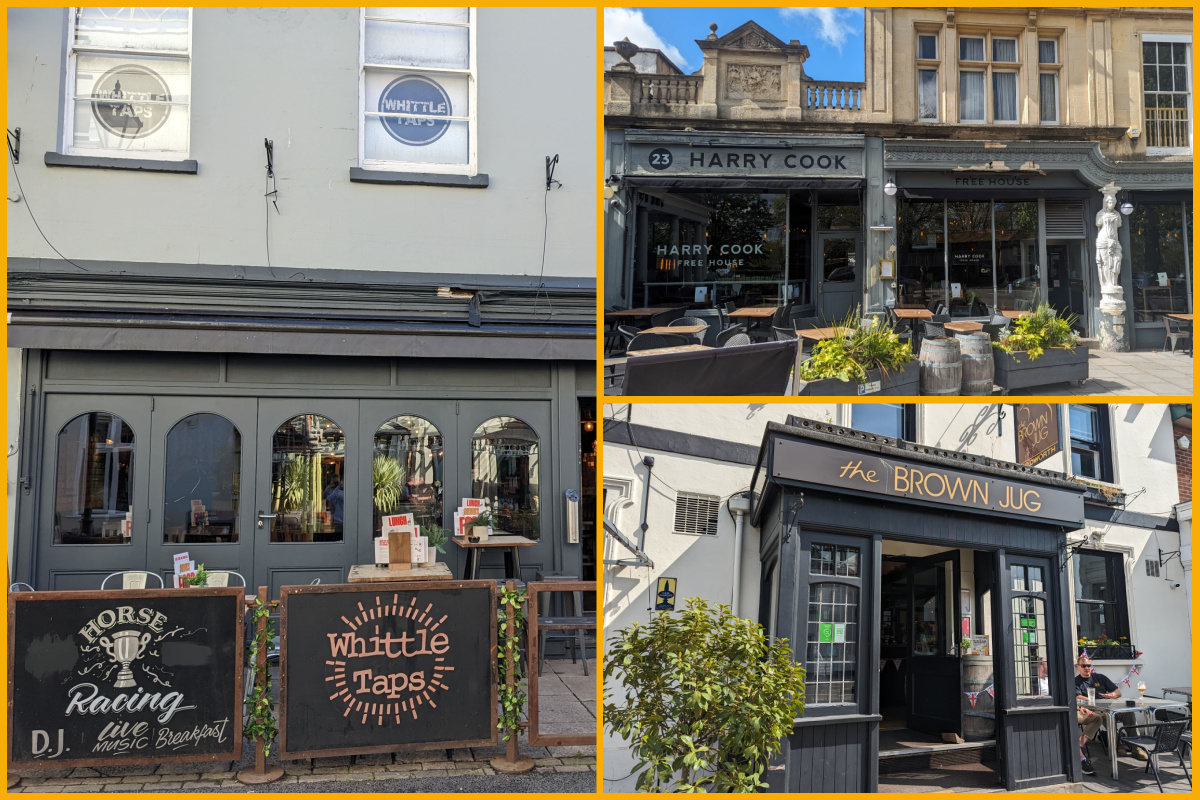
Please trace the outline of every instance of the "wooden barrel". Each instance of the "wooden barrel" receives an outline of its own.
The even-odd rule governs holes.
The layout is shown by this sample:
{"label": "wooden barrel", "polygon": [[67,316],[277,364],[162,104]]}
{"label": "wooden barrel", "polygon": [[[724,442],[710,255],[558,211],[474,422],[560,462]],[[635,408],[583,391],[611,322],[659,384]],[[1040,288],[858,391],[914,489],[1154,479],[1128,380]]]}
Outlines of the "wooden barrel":
{"label": "wooden barrel", "polygon": [[[985,691],[994,681],[991,656],[967,656],[962,659],[962,714],[963,738],[967,741],[982,741],[995,738],[995,699]],[[973,707],[969,694],[978,692]]]}
{"label": "wooden barrel", "polygon": [[971,396],[990,396],[993,388],[995,367],[990,336],[982,331],[957,334],[961,352],[961,394]]}
{"label": "wooden barrel", "polygon": [[954,396],[960,393],[962,374],[961,354],[959,342],[952,338],[932,338],[921,340],[919,362],[920,370],[920,395],[939,396]]}

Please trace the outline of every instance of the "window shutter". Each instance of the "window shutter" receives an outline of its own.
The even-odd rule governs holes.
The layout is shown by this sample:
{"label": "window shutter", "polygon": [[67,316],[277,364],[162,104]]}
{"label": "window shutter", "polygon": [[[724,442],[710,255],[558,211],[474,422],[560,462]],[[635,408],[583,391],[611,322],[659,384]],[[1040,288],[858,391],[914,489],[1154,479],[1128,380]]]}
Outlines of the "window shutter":
{"label": "window shutter", "polygon": [[717,531],[720,501],[718,497],[682,492],[677,492],[674,528],[677,533],[716,535]]}
{"label": "window shutter", "polygon": [[1145,561],[1146,567],[1146,574],[1150,577],[1160,577],[1159,562],[1148,559]]}
{"label": "window shutter", "polygon": [[1085,238],[1086,233],[1083,200],[1047,200],[1045,204],[1046,220],[1046,238]]}

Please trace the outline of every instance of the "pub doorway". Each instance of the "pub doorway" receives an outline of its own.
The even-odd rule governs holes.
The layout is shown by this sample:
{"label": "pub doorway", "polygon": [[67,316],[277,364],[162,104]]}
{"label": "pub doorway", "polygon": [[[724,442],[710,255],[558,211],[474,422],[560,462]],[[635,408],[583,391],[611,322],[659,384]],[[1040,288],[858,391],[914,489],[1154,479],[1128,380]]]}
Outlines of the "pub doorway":
{"label": "pub doorway", "polygon": [[896,792],[940,790],[975,791],[1000,790],[995,707],[992,685],[990,592],[976,590],[988,587],[987,570],[976,581],[976,551],[883,540],[878,614],[880,621],[879,706],[881,717],[879,739],[879,790]]}

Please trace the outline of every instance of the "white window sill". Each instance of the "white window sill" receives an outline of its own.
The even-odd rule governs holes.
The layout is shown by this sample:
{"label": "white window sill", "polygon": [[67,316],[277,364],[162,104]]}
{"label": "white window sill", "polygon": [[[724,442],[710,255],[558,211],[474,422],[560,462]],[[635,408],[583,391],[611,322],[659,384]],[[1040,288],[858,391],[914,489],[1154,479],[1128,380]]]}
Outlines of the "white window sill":
{"label": "white window sill", "polygon": [[391,185],[406,185],[480,189],[487,188],[490,182],[488,174],[463,175],[435,173],[403,172],[352,167],[349,174],[351,182]]}
{"label": "white window sill", "polygon": [[189,159],[179,160],[170,160],[139,158],[118,158],[101,156],[68,155],[55,152],[46,152],[44,160],[47,167],[69,167],[181,174],[198,174],[198,161]]}

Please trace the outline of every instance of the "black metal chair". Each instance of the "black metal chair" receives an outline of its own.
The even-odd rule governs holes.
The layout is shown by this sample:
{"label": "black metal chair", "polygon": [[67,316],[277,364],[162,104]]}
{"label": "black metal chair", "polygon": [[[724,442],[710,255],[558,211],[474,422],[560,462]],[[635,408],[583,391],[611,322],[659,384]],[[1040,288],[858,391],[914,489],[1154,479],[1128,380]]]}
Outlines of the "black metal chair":
{"label": "black metal chair", "polygon": [[1186,338],[1190,341],[1192,338],[1192,333],[1191,326],[1180,320],[1176,320],[1166,316],[1162,317],[1166,330],[1166,337],[1164,341],[1164,351],[1168,349],[1169,342],[1171,352],[1174,352],[1180,339]]}
{"label": "black metal chair", "polygon": [[643,350],[687,345],[692,344],[692,340],[686,335],[674,334],[640,333],[630,342],[627,348],[627,353]]}
{"label": "black metal chair", "polygon": [[718,336],[718,346],[723,348],[747,345],[752,343],[749,335],[742,331],[732,328]]}
{"label": "black metal chair", "polygon": [[[674,320],[668,324],[668,327],[690,326],[703,325],[707,328],[709,324],[707,320],[696,316],[687,315]],[[686,336],[694,344],[703,344],[704,336],[704,331],[694,334],[690,333],[680,334]]]}
{"label": "black metal chair", "polygon": [[932,338],[943,338],[947,335],[944,325],[938,322],[927,320],[921,320],[921,339],[924,340]]}
{"label": "black metal chair", "polygon": [[694,309],[690,311],[690,316],[704,321],[709,326],[703,333],[701,344],[711,347],[716,347],[716,336],[727,327],[727,320],[723,309],[718,308],[710,309]]}
{"label": "black metal chair", "polygon": [[637,328],[631,325],[619,325],[617,328],[618,333],[624,338],[624,349],[627,349],[628,345],[640,332]]}
{"label": "black metal chair", "polygon": [[1147,752],[1147,772],[1153,771],[1160,793],[1164,791],[1159,773],[1158,759],[1161,754],[1173,754],[1179,759],[1189,784],[1191,785],[1190,775],[1185,761],[1180,753],[1180,745],[1181,739],[1187,728],[1188,720],[1169,721],[1137,726],[1128,726],[1122,729],[1118,736],[1118,742],[1130,750],[1138,746]]}
{"label": "black metal chair", "polygon": [[681,307],[653,314],[650,319],[650,327],[664,327],[673,321],[683,316],[688,309]]}
{"label": "black metal chair", "polygon": [[[1155,709],[1155,718],[1160,721],[1165,722],[1171,722],[1184,720],[1188,720],[1188,714],[1164,708]],[[1190,754],[1192,737],[1189,725],[1189,729],[1181,736],[1178,751],[1181,759]]]}
{"label": "black metal chair", "polygon": [[797,317],[792,319],[792,325],[793,329],[799,331],[822,327],[819,317]]}
{"label": "black metal chair", "polygon": [[736,302],[732,300],[724,302],[723,307],[724,312],[728,314],[736,310],[738,306]]}
{"label": "black metal chair", "polygon": [[784,341],[798,338],[795,330],[790,328],[784,327],[773,326],[774,340],[777,341]]}
{"label": "black metal chair", "polygon": [[983,332],[987,333],[992,341],[998,341],[1011,324],[1011,320],[1002,315],[993,315],[989,321],[983,324]]}
{"label": "black metal chair", "polygon": [[942,323],[951,322],[952,318],[950,314],[944,312],[944,307],[942,312],[934,314],[930,321],[937,323]]}

